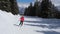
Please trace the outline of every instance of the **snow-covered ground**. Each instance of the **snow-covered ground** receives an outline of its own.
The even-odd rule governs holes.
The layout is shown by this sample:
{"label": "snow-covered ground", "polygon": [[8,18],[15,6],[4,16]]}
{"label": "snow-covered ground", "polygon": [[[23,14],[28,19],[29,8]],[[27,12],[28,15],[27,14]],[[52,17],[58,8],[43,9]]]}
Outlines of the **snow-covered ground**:
{"label": "snow-covered ground", "polygon": [[22,16],[17,15],[13,15],[10,13],[6,13],[8,12],[2,11],[0,9],[0,34],[60,34],[60,19],[46,19],[34,17],[29,17],[25,16],[25,18],[24,25],[22,27],[14,26],[14,24],[17,24],[18,26],[19,22],[19,18]]}

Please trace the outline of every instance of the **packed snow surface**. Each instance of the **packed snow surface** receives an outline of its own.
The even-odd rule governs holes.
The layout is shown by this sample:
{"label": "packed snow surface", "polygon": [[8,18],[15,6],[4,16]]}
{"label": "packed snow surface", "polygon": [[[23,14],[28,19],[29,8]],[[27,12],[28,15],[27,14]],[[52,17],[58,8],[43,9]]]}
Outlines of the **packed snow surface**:
{"label": "packed snow surface", "polygon": [[0,34],[60,34],[60,19],[46,19],[35,17],[28,16],[24,16],[25,18],[25,19],[24,23],[22,27],[18,26],[13,25],[16,24],[18,25],[19,23],[19,18],[22,16],[18,15],[14,15],[9,12],[10,13],[8,13],[4,11],[0,10]]}

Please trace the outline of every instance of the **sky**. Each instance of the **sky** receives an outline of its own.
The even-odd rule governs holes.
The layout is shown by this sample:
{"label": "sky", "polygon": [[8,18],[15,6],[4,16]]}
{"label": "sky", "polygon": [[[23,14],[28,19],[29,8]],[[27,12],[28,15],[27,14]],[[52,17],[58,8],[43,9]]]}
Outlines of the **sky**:
{"label": "sky", "polygon": [[52,3],[56,6],[60,6],[60,0],[52,0]]}
{"label": "sky", "polygon": [[[22,6],[22,8],[24,4],[24,7],[28,7],[30,2],[33,2],[37,0],[17,0],[18,4],[18,6]],[[60,6],[60,0],[51,0],[54,5],[56,6]]]}
{"label": "sky", "polygon": [[34,2],[34,0],[17,0],[18,6],[21,7],[28,7],[30,2]]}
{"label": "sky", "polygon": [[17,0],[17,2],[24,3],[29,3],[35,1],[33,0]]}

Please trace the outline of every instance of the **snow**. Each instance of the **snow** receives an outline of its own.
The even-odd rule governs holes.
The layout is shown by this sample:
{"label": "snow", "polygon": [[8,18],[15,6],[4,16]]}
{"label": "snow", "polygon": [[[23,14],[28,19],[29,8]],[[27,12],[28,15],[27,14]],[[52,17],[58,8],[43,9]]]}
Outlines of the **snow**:
{"label": "snow", "polygon": [[14,26],[14,24],[17,24],[18,26],[19,22],[19,18],[22,17],[18,15],[14,15],[9,12],[10,13],[8,13],[4,11],[0,10],[0,34],[60,34],[60,19],[46,19],[34,17],[30,17],[29,15],[29,17],[25,16],[25,18],[24,25],[22,27]]}

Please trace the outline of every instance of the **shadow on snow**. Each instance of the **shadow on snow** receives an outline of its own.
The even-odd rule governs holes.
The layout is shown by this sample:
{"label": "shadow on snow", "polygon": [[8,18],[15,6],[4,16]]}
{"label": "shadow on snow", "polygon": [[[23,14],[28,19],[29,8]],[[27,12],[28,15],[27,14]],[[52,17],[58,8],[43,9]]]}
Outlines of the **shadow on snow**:
{"label": "shadow on snow", "polygon": [[60,34],[59,32],[51,31],[35,31],[37,32],[41,32],[45,34]]}
{"label": "shadow on snow", "polygon": [[[23,22],[33,23],[35,24],[24,24],[26,25],[39,27],[45,28],[44,27],[51,29],[59,28],[60,26],[60,20],[58,18],[57,20],[55,19],[56,20],[50,19],[44,19],[40,21],[30,21],[26,20]],[[43,25],[43,24],[47,24],[48,25]],[[36,24],[37,23],[39,24]]]}
{"label": "shadow on snow", "polygon": [[[25,25],[38,27],[51,29],[56,29],[60,27],[60,19],[37,19],[36,21],[32,20],[26,20],[23,22],[27,22]],[[41,32],[45,34],[60,34],[59,32],[51,31],[42,31],[34,30],[37,32]],[[30,24],[29,25],[29,23],[30,23]]]}

